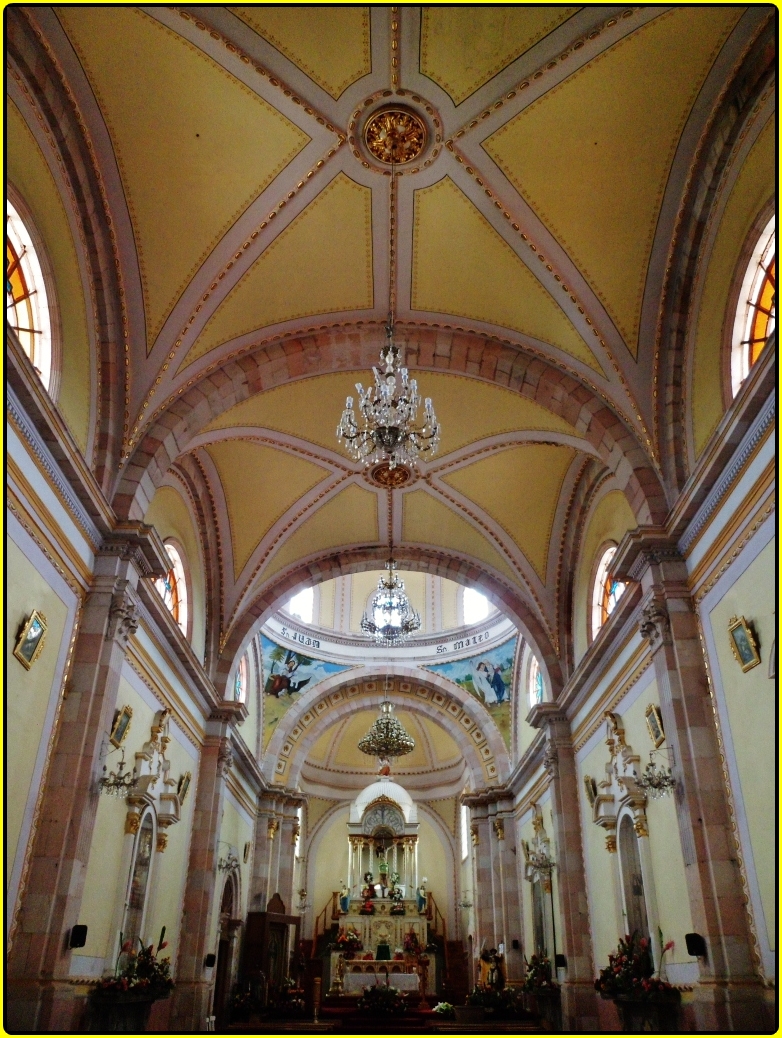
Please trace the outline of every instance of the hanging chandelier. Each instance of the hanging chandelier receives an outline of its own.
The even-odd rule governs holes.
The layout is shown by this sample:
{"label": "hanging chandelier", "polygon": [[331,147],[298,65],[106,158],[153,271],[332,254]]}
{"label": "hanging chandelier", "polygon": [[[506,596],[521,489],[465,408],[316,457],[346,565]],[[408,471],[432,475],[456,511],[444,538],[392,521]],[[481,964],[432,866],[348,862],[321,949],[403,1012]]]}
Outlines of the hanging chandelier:
{"label": "hanging chandelier", "polygon": [[380,367],[373,367],[374,384],[365,389],[361,383],[356,383],[358,398],[358,417],[355,412],[353,397],[349,395],[336,433],[339,444],[344,443],[353,459],[368,466],[385,462],[391,471],[398,466],[414,467],[418,459],[432,456],[438,451],[440,430],[430,397],[423,400],[423,415],[419,418],[421,402],[416,379],[410,379],[408,369],[400,364],[401,358],[400,349],[394,342],[396,186],[394,169],[392,165],[391,178],[391,191],[389,314],[386,329],[387,342],[380,352]]}
{"label": "hanging chandelier", "polygon": [[404,583],[396,572],[396,563],[390,557],[386,565],[387,572],[379,579],[377,589],[371,599],[360,623],[362,631],[373,638],[378,645],[391,647],[401,644],[421,628],[421,616],[412,606],[406,594]]}
{"label": "hanging chandelier", "polygon": [[651,751],[649,761],[641,777],[636,778],[637,785],[652,799],[660,799],[673,793],[676,786],[676,781],[669,766],[666,770],[658,766],[653,762],[654,753],[663,751]]}
{"label": "hanging chandelier", "polygon": [[98,784],[100,794],[123,798],[128,796],[138,780],[135,769],[125,773],[125,756],[123,748],[117,771],[108,772],[107,765],[103,766],[103,774]]}
{"label": "hanging chandelier", "polygon": [[380,716],[376,719],[367,733],[358,742],[358,749],[367,755],[377,757],[382,761],[387,762],[410,753],[415,747],[415,741],[393,715],[394,707],[386,696],[380,707]]}

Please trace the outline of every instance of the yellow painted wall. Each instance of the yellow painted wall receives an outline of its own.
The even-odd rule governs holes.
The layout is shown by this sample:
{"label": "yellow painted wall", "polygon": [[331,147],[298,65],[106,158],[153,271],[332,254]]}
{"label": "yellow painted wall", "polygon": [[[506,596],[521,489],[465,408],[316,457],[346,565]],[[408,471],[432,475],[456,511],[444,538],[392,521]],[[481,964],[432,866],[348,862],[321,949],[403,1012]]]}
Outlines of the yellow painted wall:
{"label": "yellow painted wall", "polygon": [[618,544],[625,533],[635,528],[637,523],[623,491],[616,490],[604,495],[590,517],[579,554],[574,585],[573,624],[574,658],[577,663],[585,653],[589,644],[589,625],[591,621],[591,578],[598,550],[605,541],[612,540]]}
{"label": "yellow painted wall", "polygon": [[435,830],[434,823],[427,818],[425,813],[419,809],[419,826],[418,869],[419,879],[427,878],[427,888],[433,895],[441,911],[446,916],[451,903],[451,897],[449,893],[448,876],[453,868],[453,857],[445,842]]}
{"label": "yellow painted wall", "polygon": [[327,819],[322,837],[319,841],[314,859],[310,857],[310,851],[308,845],[308,875],[307,886],[312,895],[312,912],[316,915],[321,912],[325,904],[331,901],[332,892],[339,889],[339,879],[347,880],[348,854],[347,827],[349,809],[347,803]]}
{"label": "yellow painted wall", "polygon": [[[123,901],[129,876],[130,861],[123,854],[133,843],[133,837],[124,833],[127,806],[124,800],[102,796],[99,801],[85,884],[85,893],[79,921],[88,925],[87,943],[81,954],[87,957],[112,957],[116,935],[113,930],[116,908]],[[183,772],[190,771],[193,777],[179,822],[168,829],[168,845],[165,852],[154,852],[144,936],[148,942],[157,941],[162,925],[166,926],[167,953],[175,960],[177,949],[191,828],[196,791],[197,762],[173,737],[167,748],[167,756],[171,763],[170,775],[177,781]],[[132,767],[135,754],[149,737],[155,711],[123,675],[120,680],[117,706],[130,705],[133,711],[131,725],[124,743],[126,761]],[[115,752],[105,760],[110,770],[116,767],[120,753]]]}
{"label": "yellow painted wall", "polygon": [[722,371],[727,359],[723,354],[723,324],[727,321],[731,332],[736,313],[726,314],[725,307],[742,248],[756,218],[776,189],[776,148],[775,121],[772,116],[751,149],[732,189],[723,214],[708,264],[698,317],[693,365],[691,410],[690,414],[696,455],[700,454],[724,413]]}
{"label": "yellow painted wall", "polygon": [[[746,816],[762,905],[772,951],[775,946],[776,898],[775,860],[776,850],[775,812],[776,774],[775,761],[777,722],[776,716],[777,692],[774,681],[768,678],[769,651],[775,636],[774,610],[775,606],[776,541],[772,539],[703,621],[711,626],[717,653],[717,664],[727,706],[732,740],[741,788],[734,791],[737,809]],[[761,664],[744,673],[732,655],[727,634],[728,621],[734,616],[743,616],[755,626],[760,647]]]}
{"label": "yellow painted wall", "polygon": [[62,328],[62,356],[60,385],[57,403],[65,421],[82,451],[87,451],[92,397],[91,386],[91,360],[84,291],[76,250],[64,204],[44,156],[21,114],[12,101],[8,101],[6,111],[7,175],[24,199],[32,214],[36,227],[44,242],[53,270]]}
{"label": "yellow painted wall", "polygon": [[319,584],[319,610],[318,615],[314,617],[315,622],[322,627],[330,628],[334,626],[335,616],[335,583],[332,579]]}
{"label": "yellow painted wall", "polygon": [[[253,828],[237,809],[231,797],[225,796],[219,836],[218,858],[227,856],[231,849],[238,856],[240,863],[240,894],[241,904],[235,907],[235,917],[245,918],[247,911],[248,894],[251,878],[251,857],[246,864],[242,858],[245,844],[253,841]],[[226,878],[224,873],[218,872],[212,915],[211,932],[214,946],[217,941],[217,931],[219,924],[220,906]]]}
{"label": "yellow painted wall", "polygon": [[[6,668],[5,697],[7,730],[13,733],[6,746],[5,794],[6,798],[6,863],[9,875],[16,854],[26,803],[30,792],[34,769],[51,695],[59,695],[59,688],[52,689],[57,661],[64,637],[70,637],[70,629],[66,631],[68,608],[11,538],[6,538]],[[35,608],[45,615],[48,626],[43,649],[31,669],[27,670],[12,654],[20,627]]]}
{"label": "yellow painted wall", "polygon": [[197,657],[203,661],[205,650],[205,576],[199,540],[186,503],[180,493],[172,487],[162,486],[156,491],[144,517],[144,522],[153,525],[164,540],[170,537],[179,541],[186,553],[191,582],[192,600],[189,604],[193,620],[191,644]]}
{"label": "yellow painted wall", "polygon": [[605,777],[605,765],[609,755],[603,739],[597,745],[578,765],[579,800],[581,809],[582,841],[584,855],[595,968],[600,968],[608,962],[608,954],[616,948],[618,939],[623,930],[623,923],[616,915],[613,887],[612,858],[605,846],[605,830],[593,823],[591,809],[586,799],[583,781],[584,775],[590,775],[598,781]]}

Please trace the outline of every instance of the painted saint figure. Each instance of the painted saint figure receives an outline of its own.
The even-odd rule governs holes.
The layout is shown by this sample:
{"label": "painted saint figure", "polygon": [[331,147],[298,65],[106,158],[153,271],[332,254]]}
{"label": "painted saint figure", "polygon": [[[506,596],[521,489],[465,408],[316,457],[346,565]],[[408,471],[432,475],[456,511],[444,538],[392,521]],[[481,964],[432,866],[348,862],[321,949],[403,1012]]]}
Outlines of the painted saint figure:
{"label": "painted saint figure", "polygon": [[473,671],[472,675],[473,685],[478,695],[484,702],[487,706],[496,704],[498,702],[492,681],[490,671],[490,665],[485,661],[480,661]]}

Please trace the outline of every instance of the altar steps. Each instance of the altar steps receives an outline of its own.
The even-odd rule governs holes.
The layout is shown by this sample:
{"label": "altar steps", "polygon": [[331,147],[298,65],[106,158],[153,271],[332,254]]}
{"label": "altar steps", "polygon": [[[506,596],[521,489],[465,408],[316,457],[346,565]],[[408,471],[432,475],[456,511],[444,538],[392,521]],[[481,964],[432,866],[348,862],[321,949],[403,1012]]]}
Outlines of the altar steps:
{"label": "altar steps", "polygon": [[254,1023],[229,1025],[224,1033],[267,1034],[298,1034],[319,1033],[361,1035],[380,1034],[384,1035],[481,1034],[534,1034],[551,1033],[540,1021],[503,1021],[494,1023],[484,1022],[480,1024],[457,1024],[453,1021],[446,1021],[430,1011],[411,1010],[403,1017],[380,1019],[369,1018],[355,1009],[323,1008],[319,1022],[296,1020],[273,1020]]}

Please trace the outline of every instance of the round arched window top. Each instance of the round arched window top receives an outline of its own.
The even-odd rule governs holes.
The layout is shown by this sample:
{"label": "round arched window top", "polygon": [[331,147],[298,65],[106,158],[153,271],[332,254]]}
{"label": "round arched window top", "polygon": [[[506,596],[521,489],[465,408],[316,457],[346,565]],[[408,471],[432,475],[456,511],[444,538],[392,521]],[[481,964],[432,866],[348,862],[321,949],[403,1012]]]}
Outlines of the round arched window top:
{"label": "round arched window top", "polygon": [[183,559],[175,545],[168,543],[165,546],[170,563],[170,567],[165,576],[156,580],[155,585],[165,604],[183,633],[187,633],[188,608],[187,591]]}
{"label": "round arched window top", "polygon": [[734,324],[731,354],[731,384],[733,396],[737,393],[752,367],[760,355],[775,328],[776,260],[775,235],[776,227],[775,216],[772,216],[760,235],[748,263],[741,288]]}
{"label": "round arched window top", "polygon": [[462,601],[463,611],[463,620],[465,625],[471,625],[479,623],[488,617],[493,608],[486,597],[481,592],[474,588],[464,587]]}
{"label": "round arched window top", "polygon": [[52,336],[50,311],[40,259],[27,227],[11,201],[7,199],[6,236],[6,278],[7,322],[16,333],[23,348],[38,373],[45,388],[49,390],[51,378],[52,354]]}
{"label": "round arched window top", "polygon": [[531,708],[544,701],[544,686],[542,673],[537,658],[533,655],[531,658],[528,675],[528,691],[529,703]]}
{"label": "round arched window top", "polygon": [[248,661],[246,652],[242,657],[237,667],[234,680],[234,700],[238,702],[246,702],[248,683]]}
{"label": "round arched window top", "polygon": [[608,570],[616,551],[616,545],[611,545],[604,550],[599,560],[596,570],[592,593],[591,632],[592,640],[596,637],[600,629],[613,611],[625,588],[625,584],[608,576]]}

